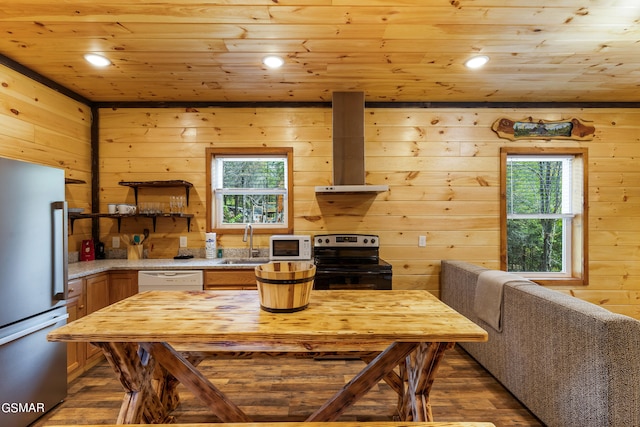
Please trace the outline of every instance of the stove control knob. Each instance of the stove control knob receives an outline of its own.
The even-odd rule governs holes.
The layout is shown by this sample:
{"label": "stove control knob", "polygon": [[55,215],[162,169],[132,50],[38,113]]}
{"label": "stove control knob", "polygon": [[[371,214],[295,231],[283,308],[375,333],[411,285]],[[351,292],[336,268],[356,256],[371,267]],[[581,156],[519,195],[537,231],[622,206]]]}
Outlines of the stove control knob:
{"label": "stove control knob", "polygon": [[374,243],[375,245],[375,239],[371,239],[372,246]]}
{"label": "stove control knob", "polygon": [[329,244],[330,243],[330,239],[328,238],[326,238],[325,241],[326,244]]}
{"label": "stove control knob", "polygon": [[367,244],[368,243],[368,239],[365,238],[363,242],[365,243],[363,244]]}
{"label": "stove control knob", "polygon": [[319,245],[320,244],[322,243],[322,239],[320,238],[319,237],[317,241]]}

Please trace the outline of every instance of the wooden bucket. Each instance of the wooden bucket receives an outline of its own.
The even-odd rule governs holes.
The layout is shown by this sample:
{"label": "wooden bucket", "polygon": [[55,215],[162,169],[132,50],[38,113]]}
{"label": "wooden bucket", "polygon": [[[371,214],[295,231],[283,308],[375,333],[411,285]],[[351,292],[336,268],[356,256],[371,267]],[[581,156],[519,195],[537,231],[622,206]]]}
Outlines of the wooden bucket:
{"label": "wooden bucket", "polygon": [[305,309],[308,304],[315,277],[316,267],[312,262],[305,262],[286,261],[282,262],[273,262],[255,267],[255,273],[260,299],[261,309],[270,312],[295,312]]}

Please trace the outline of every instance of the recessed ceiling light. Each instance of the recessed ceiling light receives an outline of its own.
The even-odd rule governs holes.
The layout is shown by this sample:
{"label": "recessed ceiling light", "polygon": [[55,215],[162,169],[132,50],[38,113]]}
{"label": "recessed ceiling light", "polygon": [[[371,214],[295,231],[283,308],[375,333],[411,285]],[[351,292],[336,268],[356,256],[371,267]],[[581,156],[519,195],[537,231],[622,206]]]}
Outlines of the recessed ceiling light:
{"label": "recessed ceiling light", "polygon": [[469,68],[474,69],[480,68],[486,64],[489,60],[489,57],[485,55],[479,55],[481,56],[476,56],[471,58],[465,62],[465,66]]}
{"label": "recessed ceiling light", "polygon": [[265,57],[263,60],[263,64],[270,68],[277,68],[281,67],[284,63],[284,62],[283,58],[273,55],[272,55]]}
{"label": "recessed ceiling light", "polygon": [[111,61],[105,57],[100,55],[96,54],[89,53],[84,55],[85,60],[92,64],[92,65],[100,67],[105,67],[109,65],[111,65]]}

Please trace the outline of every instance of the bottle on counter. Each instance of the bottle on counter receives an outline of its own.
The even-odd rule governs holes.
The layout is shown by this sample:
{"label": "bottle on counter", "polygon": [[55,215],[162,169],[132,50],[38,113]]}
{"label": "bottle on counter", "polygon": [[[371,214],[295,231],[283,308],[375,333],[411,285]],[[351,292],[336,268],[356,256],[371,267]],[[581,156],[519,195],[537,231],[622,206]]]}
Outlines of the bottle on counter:
{"label": "bottle on counter", "polygon": [[216,258],[217,247],[216,238],[216,233],[205,233],[205,256],[207,259],[211,259]]}

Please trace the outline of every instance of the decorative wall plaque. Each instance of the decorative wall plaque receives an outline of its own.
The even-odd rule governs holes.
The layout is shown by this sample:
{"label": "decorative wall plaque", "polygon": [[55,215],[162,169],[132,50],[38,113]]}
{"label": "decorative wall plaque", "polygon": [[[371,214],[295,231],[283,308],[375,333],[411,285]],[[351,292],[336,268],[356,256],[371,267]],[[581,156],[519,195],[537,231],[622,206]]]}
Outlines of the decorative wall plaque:
{"label": "decorative wall plaque", "polygon": [[587,140],[592,140],[595,132],[595,127],[587,124],[579,118],[572,118],[568,120],[557,121],[535,120],[531,117],[529,118],[517,121],[506,118],[500,118],[493,124],[492,128],[498,135],[501,138],[512,140],[525,139],[543,139],[547,140],[554,139]]}

